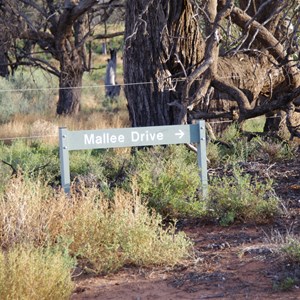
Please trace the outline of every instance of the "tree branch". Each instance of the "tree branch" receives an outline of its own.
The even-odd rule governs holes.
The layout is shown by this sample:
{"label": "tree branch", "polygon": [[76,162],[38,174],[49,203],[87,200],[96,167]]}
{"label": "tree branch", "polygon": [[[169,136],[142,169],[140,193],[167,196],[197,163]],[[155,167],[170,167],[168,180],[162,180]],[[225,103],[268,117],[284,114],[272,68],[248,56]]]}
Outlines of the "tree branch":
{"label": "tree branch", "polygon": [[224,91],[233,97],[233,98],[237,103],[241,114],[244,114],[246,111],[251,109],[251,107],[248,99],[246,95],[238,88],[217,77],[212,81],[212,85],[216,88],[221,91]]}
{"label": "tree branch", "polygon": [[106,39],[115,37],[124,35],[125,32],[123,31],[119,31],[121,32],[117,32],[106,34],[99,34],[95,35],[89,39],[97,40],[95,39]]}
{"label": "tree branch", "polygon": [[252,118],[263,115],[270,112],[280,109],[282,109],[286,108],[289,103],[293,102],[293,100],[300,96],[300,87],[297,88],[292,91],[294,92],[283,94],[285,95],[280,96],[275,100],[268,102],[265,103],[250,110],[246,110],[243,114],[240,115],[240,120],[244,120]]}

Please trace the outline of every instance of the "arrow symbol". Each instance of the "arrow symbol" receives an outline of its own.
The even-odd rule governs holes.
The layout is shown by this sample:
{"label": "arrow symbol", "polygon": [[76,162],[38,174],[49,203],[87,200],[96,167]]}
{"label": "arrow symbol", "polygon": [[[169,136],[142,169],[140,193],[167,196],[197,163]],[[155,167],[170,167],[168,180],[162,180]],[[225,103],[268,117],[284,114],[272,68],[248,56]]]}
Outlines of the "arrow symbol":
{"label": "arrow symbol", "polygon": [[183,131],[179,129],[180,130],[176,133],[174,134],[179,137],[180,140],[184,135],[184,132]]}

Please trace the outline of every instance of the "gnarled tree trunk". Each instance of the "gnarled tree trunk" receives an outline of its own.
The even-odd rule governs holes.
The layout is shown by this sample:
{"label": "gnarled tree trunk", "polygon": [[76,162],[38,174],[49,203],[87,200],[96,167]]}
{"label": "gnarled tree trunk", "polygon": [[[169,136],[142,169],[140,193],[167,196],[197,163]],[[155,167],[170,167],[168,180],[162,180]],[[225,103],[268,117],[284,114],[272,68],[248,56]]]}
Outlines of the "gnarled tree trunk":
{"label": "gnarled tree trunk", "polygon": [[77,114],[80,109],[81,91],[83,74],[85,70],[85,50],[84,46],[81,42],[81,40],[84,36],[86,29],[87,15],[80,16],[77,21],[73,24],[71,11],[67,10],[64,17],[59,24],[57,33],[56,50],[60,64],[59,89],[59,98],[57,106],[57,114],[61,115],[64,114]]}
{"label": "gnarled tree trunk", "polygon": [[189,75],[203,59],[204,45],[197,21],[193,16],[193,8],[190,2],[186,0],[137,0],[127,1],[126,18],[124,60],[124,73],[125,89],[132,126],[150,126],[155,125],[178,124],[182,122],[184,107],[182,96],[184,82],[182,79]]}
{"label": "gnarled tree trunk", "polygon": [[61,115],[64,114],[77,114],[80,109],[81,91],[83,72],[81,66],[76,68],[75,64],[68,64],[65,62],[63,62],[61,70],[61,74],[59,80],[59,100],[57,106],[57,114]]}

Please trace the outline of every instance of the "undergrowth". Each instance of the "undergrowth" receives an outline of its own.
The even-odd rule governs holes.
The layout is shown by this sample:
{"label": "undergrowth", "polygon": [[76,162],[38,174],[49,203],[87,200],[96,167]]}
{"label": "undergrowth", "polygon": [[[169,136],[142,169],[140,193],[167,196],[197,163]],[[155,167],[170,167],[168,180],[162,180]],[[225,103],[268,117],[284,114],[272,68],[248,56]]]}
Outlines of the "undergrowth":
{"label": "undergrowth", "polygon": [[236,221],[246,221],[262,223],[271,219],[276,215],[280,213],[280,205],[279,200],[273,189],[273,184],[271,180],[259,181],[260,180],[248,174],[244,174],[240,168],[234,167],[231,176],[217,177],[212,179],[209,189],[209,196],[207,200],[207,212],[216,219],[223,225],[228,225]]}
{"label": "undergrowth", "polygon": [[[72,183],[72,192],[70,196],[64,194],[60,189],[60,175],[58,155],[58,147],[38,142],[17,141],[7,145],[1,144],[0,151],[2,166],[0,175],[0,242],[1,248],[0,263],[5,266],[0,269],[0,285],[7,277],[12,284],[2,293],[8,293],[8,289],[12,290],[7,299],[18,298],[17,290],[23,290],[24,295],[31,295],[20,278],[8,277],[7,272],[11,274],[21,274],[24,262],[27,269],[33,271],[33,279],[39,267],[43,269],[42,277],[60,281],[67,294],[70,294],[69,277],[57,280],[54,274],[66,272],[70,275],[75,262],[84,270],[92,270],[96,273],[106,273],[115,271],[126,265],[146,266],[161,265],[174,266],[190,255],[192,244],[185,234],[177,231],[174,219],[189,218],[199,218],[215,220],[226,226],[236,222],[265,222],[270,220],[280,212],[280,202],[273,189],[273,181],[259,178],[245,172],[241,166],[254,158],[268,162],[293,157],[293,147],[285,143],[268,151],[269,142],[257,137],[248,142],[234,126],[228,130],[224,137],[225,144],[209,144],[208,149],[210,173],[214,168],[223,170],[209,175],[209,194],[204,199],[200,193],[201,187],[196,154],[183,146],[150,147],[133,151],[129,149],[75,151],[70,154],[70,160]],[[292,242],[281,249],[294,262],[299,260],[298,243]],[[56,269],[52,271],[47,265],[49,260],[55,261]],[[43,292],[47,294],[45,283],[37,280]],[[21,261],[13,265],[13,259],[17,260],[17,256]]]}
{"label": "undergrowth", "polygon": [[74,287],[72,280],[70,271],[74,266],[74,259],[67,255],[62,253],[60,250],[53,247],[41,248],[36,248],[28,244],[26,245],[19,245],[6,251],[0,251],[0,299],[15,300],[13,299],[36,300],[44,299],[47,300],[52,300],[69,299]]}
{"label": "undergrowth", "polygon": [[9,250],[21,245],[32,245],[37,248],[49,246],[60,245],[78,259],[83,268],[88,267],[100,273],[117,270],[125,264],[132,264],[140,266],[161,265],[174,265],[179,262],[189,254],[191,243],[184,233],[175,233],[175,224],[167,225],[163,223],[162,217],[153,211],[149,211],[146,205],[141,202],[138,190],[133,186],[131,193],[121,190],[116,190],[113,200],[106,198],[101,191],[95,187],[86,188],[79,185],[74,185],[71,198],[62,192],[58,192],[47,186],[40,180],[32,180],[23,176],[19,176],[9,182],[0,199],[0,243],[2,248]]}
{"label": "undergrowth", "polygon": [[136,174],[138,185],[141,191],[142,198],[158,211],[164,215],[169,215],[173,217],[194,216],[201,216],[204,212],[203,202],[199,201],[199,196],[197,192],[200,184],[199,171],[195,154],[189,151],[183,146],[171,146],[167,147],[157,147],[151,148],[146,151],[137,152],[137,165]]}

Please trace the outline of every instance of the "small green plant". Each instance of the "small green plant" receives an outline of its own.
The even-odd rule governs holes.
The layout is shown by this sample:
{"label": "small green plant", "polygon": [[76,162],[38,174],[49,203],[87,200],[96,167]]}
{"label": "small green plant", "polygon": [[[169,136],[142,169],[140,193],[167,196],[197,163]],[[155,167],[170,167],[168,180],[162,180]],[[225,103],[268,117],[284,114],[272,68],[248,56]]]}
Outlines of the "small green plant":
{"label": "small green plant", "polygon": [[203,203],[199,201],[197,193],[200,184],[199,177],[199,171],[196,160],[196,155],[190,152],[183,146],[169,146],[164,148],[160,147],[151,148],[145,151],[139,151],[137,155],[137,166],[136,175],[142,198],[152,207],[165,216],[167,215],[175,217],[188,215],[193,216],[201,216],[204,210]]}
{"label": "small green plant", "polygon": [[300,263],[300,242],[297,238],[289,236],[285,242],[283,244],[280,249],[280,251],[284,256],[286,259],[295,264],[296,264]]}
{"label": "small green plant", "polygon": [[274,290],[283,292],[292,290],[295,286],[297,284],[297,280],[295,278],[289,277],[287,277],[282,280],[273,284],[273,288]]}
{"label": "small green plant", "polygon": [[264,116],[260,116],[252,119],[246,120],[243,125],[243,129],[244,131],[253,132],[263,132],[264,127],[265,123],[265,118]]}
{"label": "small green plant", "polygon": [[69,299],[74,288],[74,284],[71,278],[71,271],[75,264],[74,259],[54,248],[35,248],[29,245],[25,246],[24,245],[10,249],[6,252],[0,252],[0,298],[11,300],[17,299],[34,300],[46,299],[51,300]]}
{"label": "small green plant", "polygon": [[272,186],[272,181],[269,180],[264,183],[257,180],[257,178],[253,178],[248,174],[243,174],[241,170],[238,167],[234,167],[232,176],[228,176],[221,178],[215,178],[211,180],[209,192],[209,196],[207,200],[207,208],[208,212],[213,218],[217,218],[222,225],[228,225],[237,220],[242,221],[264,222],[279,213],[279,201],[274,192]]}

